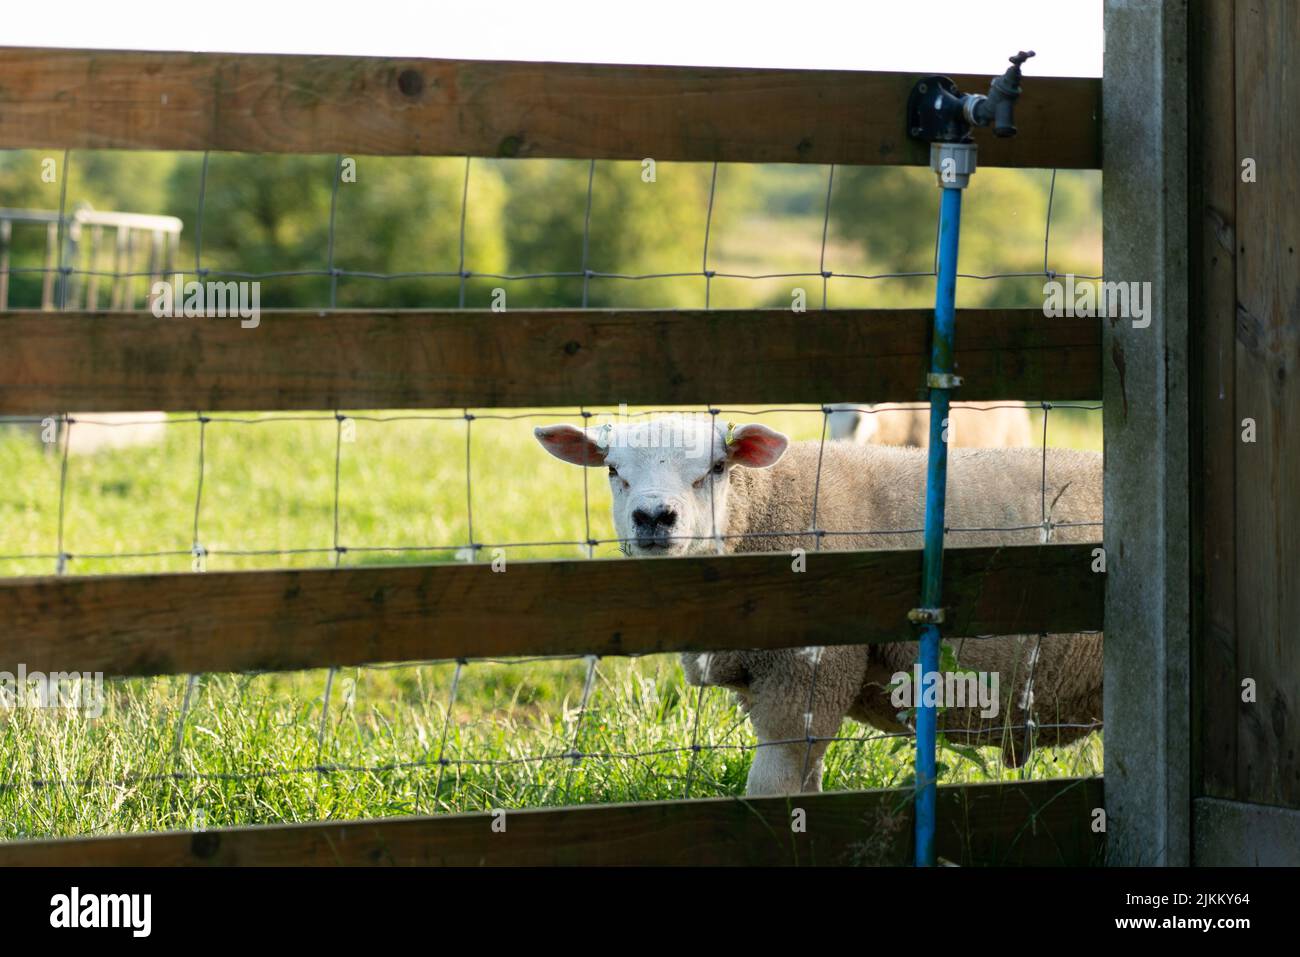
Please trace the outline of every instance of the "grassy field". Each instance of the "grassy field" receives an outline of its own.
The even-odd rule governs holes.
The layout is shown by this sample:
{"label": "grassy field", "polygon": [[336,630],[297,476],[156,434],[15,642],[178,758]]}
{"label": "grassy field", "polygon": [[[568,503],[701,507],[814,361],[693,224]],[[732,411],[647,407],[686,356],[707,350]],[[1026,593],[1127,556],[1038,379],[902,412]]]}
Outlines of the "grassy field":
{"label": "grassy field", "polygon": [[[727,693],[686,687],[673,657],[637,659],[503,662],[437,663],[297,673],[110,681],[104,716],[32,709],[0,710],[0,838],[664,798],[742,793],[754,738]],[[0,428],[0,473],[17,478],[0,486],[0,575],[48,574],[55,570],[62,508],[63,548],[70,574],[192,569],[195,528],[210,570],[317,566],[334,564],[336,454],[339,563],[464,561],[472,511],[473,541],[490,545],[582,541],[612,536],[606,482],[591,472],[589,517],[584,508],[583,473],[546,456],[530,436],[538,422],[576,420],[573,412],[486,409],[470,426],[455,409],[412,419],[397,413],[355,413],[344,434],[330,412],[292,418],[217,416],[201,427],[194,416],[173,416],[161,444],[70,457],[65,477],[59,452],[12,428]],[[827,758],[827,789],[901,786],[910,775],[910,740],[870,737],[870,729],[847,722]],[[1025,769],[1004,769],[993,749],[974,759],[945,751],[944,781],[1101,773],[1099,734],[1076,748],[1039,750]],[[1101,412],[1058,408],[1050,412],[1049,445],[1098,448]],[[813,408],[727,415],[728,419],[763,421],[798,438],[817,438],[823,417]],[[586,549],[576,543],[511,546],[509,559],[581,558]],[[616,556],[614,545],[601,545],[597,556]]]}
{"label": "grassy field", "polygon": [[[0,838],[741,793],[755,739],[726,692],[687,688],[673,656],[627,660],[495,662],[445,663],[262,675],[214,675],[110,682],[104,715],[0,708]],[[510,561],[586,557],[585,540],[612,538],[605,476],[591,471],[588,510],[581,471],[545,455],[530,435],[537,423],[579,420],[575,410],[476,410],[469,425],[459,409],[416,413],[353,412],[342,437],[332,411],[271,417],[172,415],[161,443],[69,458],[14,427],[0,431],[0,577],[54,574],[63,551],[68,575],[194,570],[193,546],[201,544],[207,571],[385,563],[487,560],[503,545]],[[707,224],[710,306],[790,306],[797,287],[812,311],[823,306],[822,268],[836,273],[824,286],[827,307],[930,307],[935,293],[931,277],[850,278],[933,269],[932,227],[939,195],[924,170],[836,169],[829,209],[825,167],[721,165],[713,203],[709,167],[664,163],[658,186],[646,193],[638,164],[602,164],[593,197],[591,264],[622,273],[692,272],[701,266]],[[1038,306],[1046,269],[1090,275],[1101,272],[1100,175],[1094,172],[982,170],[963,211],[962,274],[1030,273],[1020,278],[960,279],[962,306]],[[244,270],[324,265],[331,157],[270,159],[222,154],[210,170],[205,263]],[[587,163],[535,160],[512,181],[536,206],[512,205],[486,161],[476,162],[470,197],[468,265],[477,273],[503,265],[505,235],[517,242],[517,273],[583,264]],[[354,269],[386,249],[385,270],[429,269],[456,251],[462,161],[429,180],[413,224],[408,159],[366,159],[361,183],[340,193],[337,263]],[[79,150],[67,201],[157,211],[176,159],[157,154],[92,155]],[[912,770],[909,740],[837,741],[829,751],[825,784],[828,789],[902,786]],[[1062,753],[1042,748],[1022,770],[1004,769],[992,749],[976,760],[947,751],[945,781],[1100,773],[1100,735]],[[705,279],[696,275],[634,282],[595,280],[592,291],[612,304],[705,307]],[[1100,412],[1057,408],[1048,416],[1050,445],[1100,449]],[[820,436],[823,415],[813,409],[723,413],[728,420],[760,420],[801,440]],[[508,283],[511,308],[575,304],[581,283]],[[15,206],[38,200],[19,189],[25,159],[14,153],[0,178]],[[191,217],[198,182],[177,178],[178,214]],[[468,282],[469,305],[485,305],[498,280],[476,277]],[[253,178],[268,183],[257,210],[277,228],[249,220]],[[395,305],[387,280],[366,286],[369,306]],[[44,234],[32,234],[24,266],[40,265]],[[180,260],[189,263],[197,224],[187,217]],[[871,731],[847,722],[840,735],[859,740]],[[544,188],[529,193],[522,172],[537,173]],[[32,273],[25,301],[36,302],[40,285]],[[615,545],[603,544],[596,557],[618,557]],[[565,166],[551,179],[543,163]],[[283,288],[268,279],[263,296]]]}

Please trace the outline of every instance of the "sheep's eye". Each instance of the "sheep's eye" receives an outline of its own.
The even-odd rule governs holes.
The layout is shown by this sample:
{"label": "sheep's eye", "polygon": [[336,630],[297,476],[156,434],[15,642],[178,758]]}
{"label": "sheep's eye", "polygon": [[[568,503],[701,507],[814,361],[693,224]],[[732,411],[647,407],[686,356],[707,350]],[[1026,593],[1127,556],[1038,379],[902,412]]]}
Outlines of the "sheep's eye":
{"label": "sheep's eye", "polygon": [[693,482],[693,488],[702,488],[710,476],[721,476],[725,474],[726,469],[725,464],[725,460],[719,460],[710,468],[709,472]]}
{"label": "sheep's eye", "polygon": [[608,472],[609,476],[613,477],[617,477],[618,473],[616,467],[611,464],[608,468]]}

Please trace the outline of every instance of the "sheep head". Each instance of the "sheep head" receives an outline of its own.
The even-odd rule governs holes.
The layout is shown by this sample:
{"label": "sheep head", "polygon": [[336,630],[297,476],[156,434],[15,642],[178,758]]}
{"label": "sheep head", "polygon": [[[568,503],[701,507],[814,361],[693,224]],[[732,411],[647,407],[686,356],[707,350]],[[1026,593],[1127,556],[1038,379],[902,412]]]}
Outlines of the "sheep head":
{"label": "sheep head", "polygon": [[766,468],[779,461],[789,443],[786,436],[758,423],[731,426],[716,422],[713,416],[676,415],[584,428],[568,425],[540,426],[533,431],[541,445],[554,456],[575,465],[607,468],[615,529],[624,552],[635,557],[707,553],[715,550],[716,536],[725,534],[732,493],[732,473],[735,468]]}

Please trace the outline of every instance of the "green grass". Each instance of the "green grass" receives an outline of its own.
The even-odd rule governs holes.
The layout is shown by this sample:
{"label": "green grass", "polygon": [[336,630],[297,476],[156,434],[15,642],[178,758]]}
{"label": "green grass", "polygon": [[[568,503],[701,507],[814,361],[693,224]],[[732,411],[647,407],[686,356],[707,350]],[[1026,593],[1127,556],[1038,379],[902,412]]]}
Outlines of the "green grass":
{"label": "green grass", "polygon": [[[24,837],[668,798],[742,793],[754,738],[728,693],[686,687],[674,657],[600,660],[584,713],[580,708],[588,664],[584,661],[473,662],[463,667],[453,701],[451,663],[344,669],[334,675],[326,708],[327,671],[196,678],[182,724],[187,677],[109,682],[106,712],[96,719],[70,711],[0,710],[0,839]],[[309,421],[210,422],[204,427],[202,496],[198,498],[200,427],[193,416],[175,416],[160,444],[70,458],[61,496],[61,455],[11,428],[0,432],[0,556],[57,553],[61,498],[69,574],[191,570],[196,498],[199,540],[209,551],[206,570],[298,567],[333,564],[336,423],[329,412]],[[442,546],[430,551],[346,551],[341,564],[452,560],[469,537],[466,473],[466,421],[453,410],[445,420],[355,418],[355,440],[338,445],[338,542],[348,547]],[[530,436],[538,421],[576,421],[577,415],[549,411],[544,419],[476,418],[470,426],[473,536],[478,543],[581,541],[588,538],[582,472],[545,456]],[[910,774],[911,743],[882,739],[834,743],[827,758],[826,789],[901,786]],[[984,765],[946,751],[945,782],[1100,773],[1101,740],[1096,734],[1079,746],[1059,751],[1042,747],[1024,769],[1005,769],[994,750],[984,751]],[[1100,412],[1052,410],[1049,443],[1098,448]],[[818,437],[822,418],[816,411],[751,415],[798,438]],[[590,472],[590,535],[612,537],[605,482]],[[510,560],[582,557],[579,544],[511,547]],[[2,575],[50,574],[53,557],[0,561]],[[872,730],[846,721],[841,736],[862,739]],[[161,557],[89,557],[161,550],[180,553]],[[567,758],[575,743],[583,760]]]}

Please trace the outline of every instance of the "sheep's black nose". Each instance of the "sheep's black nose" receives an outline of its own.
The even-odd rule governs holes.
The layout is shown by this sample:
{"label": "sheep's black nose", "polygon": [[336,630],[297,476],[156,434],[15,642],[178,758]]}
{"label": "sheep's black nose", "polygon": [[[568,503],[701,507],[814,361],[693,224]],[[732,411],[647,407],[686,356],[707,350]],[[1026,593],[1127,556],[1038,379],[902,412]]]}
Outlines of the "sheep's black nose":
{"label": "sheep's black nose", "polygon": [[631,517],[635,526],[651,529],[657,526],[667,529],[673,527],[677,520],[677,513],[669,508],[660,508],[651,513],[641,509],[634,510]]}

